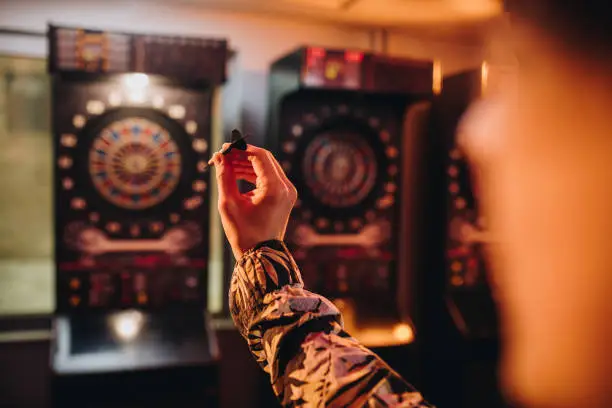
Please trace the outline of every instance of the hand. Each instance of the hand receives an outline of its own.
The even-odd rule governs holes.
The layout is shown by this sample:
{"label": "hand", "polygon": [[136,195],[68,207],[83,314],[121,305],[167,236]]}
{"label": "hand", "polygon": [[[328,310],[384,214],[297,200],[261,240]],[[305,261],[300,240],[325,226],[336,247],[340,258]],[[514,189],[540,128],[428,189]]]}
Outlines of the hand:
{"label": "hand", "polygon": [[[246,152],[235,149],[225,156],[219,152],[215,153],[210,162],[215,168],[219,194],[218,205],[223,227],[235,257],[238,261],[242,257],[243,253],[261,242],[274,239],[283,240],[290,213],[297,198],[297,192],[293,184],[289,181],[280,165],[270,152],[264,149],[248,145]],[[237,181],[243,179],[255,185],[255,189],[242,195],[238,189]],[[224,144],[222,150],[230,145]]]}

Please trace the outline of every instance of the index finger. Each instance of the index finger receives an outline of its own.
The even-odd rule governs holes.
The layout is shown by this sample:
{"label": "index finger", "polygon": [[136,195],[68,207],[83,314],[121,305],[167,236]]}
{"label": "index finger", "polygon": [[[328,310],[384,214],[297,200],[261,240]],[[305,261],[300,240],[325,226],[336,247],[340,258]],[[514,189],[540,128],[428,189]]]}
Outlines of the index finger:
{"label": "index finger", "polygon": [[284,185],[283,181],[270,157],[267,150],[255,146],[249,145],[248,146],[246,151],[248,160],[251,161],[254,170],[257,177],[258,188],[262,187],[268,191],[275,193],[279,191]]}

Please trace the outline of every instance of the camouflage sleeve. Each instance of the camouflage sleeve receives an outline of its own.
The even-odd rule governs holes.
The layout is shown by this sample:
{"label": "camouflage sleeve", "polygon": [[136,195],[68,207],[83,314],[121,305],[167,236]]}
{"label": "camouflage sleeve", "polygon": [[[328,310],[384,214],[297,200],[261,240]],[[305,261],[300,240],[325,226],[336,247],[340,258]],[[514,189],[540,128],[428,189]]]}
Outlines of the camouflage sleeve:
{"label": "camouflage sleeve", "polygon": [[323,297],[305,290],[298,267],[284,244],[279,241],[269,241],[259,245],[245,253],[235,267],[230,288],[230,310],[237,328],[246,340],[253,355],[262,368],[270,375],[273,389],[283,407],[431,407],[412,386],[407,383],[375,354],[344,332],[341,315],[332,302]]}

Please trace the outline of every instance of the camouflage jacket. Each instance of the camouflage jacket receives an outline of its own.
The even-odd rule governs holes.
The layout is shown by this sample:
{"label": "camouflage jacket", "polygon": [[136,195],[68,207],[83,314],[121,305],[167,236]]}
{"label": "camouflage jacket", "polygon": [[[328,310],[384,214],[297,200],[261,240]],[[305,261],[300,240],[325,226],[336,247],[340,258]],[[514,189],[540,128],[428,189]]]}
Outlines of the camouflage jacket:
{"label": "camouflage jacket", "polygon": [[342,316],[332,302],[321,296],[304,290],[302,278],[296,263],[284,244],[279,241],[267,241],[246,252],[235,267],[230,288],[230,308],[233,320],[260,366],[270,375],[274,392],[284,407],[431,407],[413,387],[407,383],[375,354],[360,344],[343,330]]}

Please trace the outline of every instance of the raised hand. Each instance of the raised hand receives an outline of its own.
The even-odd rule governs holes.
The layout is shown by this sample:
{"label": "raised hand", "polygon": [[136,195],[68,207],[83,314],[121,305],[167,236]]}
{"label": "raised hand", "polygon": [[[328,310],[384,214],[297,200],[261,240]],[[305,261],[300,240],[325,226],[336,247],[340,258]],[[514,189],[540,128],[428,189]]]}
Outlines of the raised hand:
{"label": "raised hand", "polygon": [[[245,151],[233,149],[230,153],[224,155],[219,152],[215,153],[209,162],[215,166],[217,183],[219,190],[218,207],[221,217],[223,228],[237,260],[241,258],[243,253],[261,242],[274,239],[283,240],[290,213],[297,198],[297,192],[293,184],[289,181],[280,165],[270,152],[264,149],[249,145]],[[241,194],[238,188],[237,181],[243,179],[255,185],[255,189],[245,194]],[[223,144],[222,150],[226,149],[230,144]]]}

